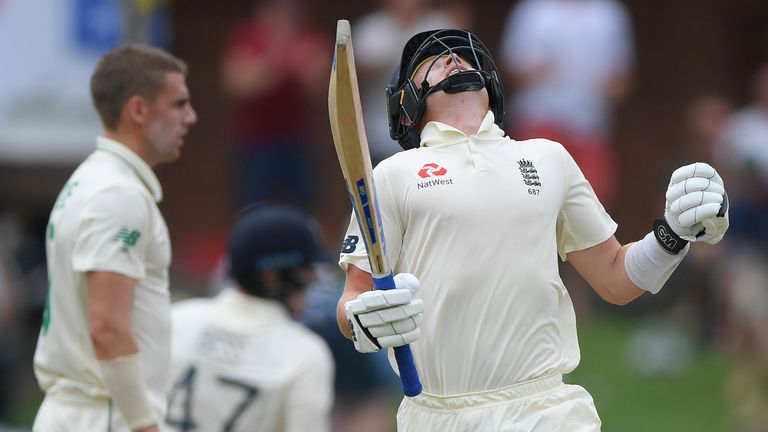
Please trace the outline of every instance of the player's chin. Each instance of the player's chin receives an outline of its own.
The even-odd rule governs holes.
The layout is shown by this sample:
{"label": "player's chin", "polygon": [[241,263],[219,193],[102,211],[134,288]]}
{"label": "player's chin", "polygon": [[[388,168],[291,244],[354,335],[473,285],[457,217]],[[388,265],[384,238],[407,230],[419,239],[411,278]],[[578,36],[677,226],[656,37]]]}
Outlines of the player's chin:
{"label": "player's chin", "polygon": [[163,162],[173,162],[177,160],[181,157],[181,152],[182,154],[181,148],[183,145],[178,143],[174,143],[174,145],[169,147],[166,152],[164,152]]}

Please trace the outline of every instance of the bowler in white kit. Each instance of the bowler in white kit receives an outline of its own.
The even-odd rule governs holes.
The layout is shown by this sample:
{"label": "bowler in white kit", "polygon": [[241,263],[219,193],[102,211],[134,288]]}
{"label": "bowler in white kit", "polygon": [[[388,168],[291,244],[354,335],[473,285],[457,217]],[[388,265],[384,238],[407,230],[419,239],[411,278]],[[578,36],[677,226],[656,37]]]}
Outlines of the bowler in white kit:
{"label": "bowler in white kit", "polygon": [[170,303],[168,276],[171,252],[167,226],[156,204],[162,199],[162,189],[152,167],[178,159],[185,134],[197,119],[186,84],[186,64],[164,51],[142,45],[132,44],[117,48],[101,58],[91,79],[91,93],[104,127],[104,134],[96,139],[96,150],[76,169],[61,191],[52,209],[46,233],[46,247],[49,282],[48,296],[34,361],[35,374],[45,397],[34,422],[33,431],[157,431],[165,412],[165,385],[167,381],[170,349]]}
{"label": "bowler in white kit", "polygon": [[418,33],[405,45],[400,67],[386,91],[391,135],[406,150],[382,161],[373,172],[389,262],[393,264],[397,290],[372,291],[370,267],[354,216],[341,250],[340,265],[347,273],[347,281],[337,309],[340,327],[362,353],[410,343],[423,388],[422,395],[403,399],[397,415],[398,431],[549,431],[571,432],[600,430],[601,422],[590,394],[581,386],[564,384],[561,376],[575,369],[580,359],[574,310],[568,292],[558,273],[558,257],[571,263],[605,301],[624,305],[647,291],[658,292],[695,241],[718,242],[728,228],[727,201],[722,179],[711,166],[697,162],[674,171],[666,194],[666,212],[644,239],[622,246],[613,235],[617,228],[568,152],[559,143],[544,139],[517,141],[504,134],[503,88],[495,65],[483,43],[468,30],[450,29]]}

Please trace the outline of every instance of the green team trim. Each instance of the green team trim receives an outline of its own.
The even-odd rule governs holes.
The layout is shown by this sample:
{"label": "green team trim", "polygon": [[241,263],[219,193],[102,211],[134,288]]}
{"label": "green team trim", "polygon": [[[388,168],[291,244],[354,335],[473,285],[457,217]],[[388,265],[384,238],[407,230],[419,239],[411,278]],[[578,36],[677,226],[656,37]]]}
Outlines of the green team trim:
{"label": "green team trim", "polygon": [[48,287],[43,315],[41,329],[43,335],[46,335],[50,326],[51,320],[50,296],[51,292],[51,284],[48,280]]}
{"label": "green team trim", "polygon": [[135,230],[131,230],[127,227],[122,227],[115,237],[112,239],[115,241],[122,241],[122,249],[126,250],[131,247],[135,246],[136,243],[141,235],[139,231]]}
{"label": "green team trim", "polygon": [[79,185],[79,181],[72,181],[74,182],[69,182],[64,186],[59,195],[54,205],[54,210],[63,208],[65,204],[66,199],[70,197],[73,193],[74,189]]}

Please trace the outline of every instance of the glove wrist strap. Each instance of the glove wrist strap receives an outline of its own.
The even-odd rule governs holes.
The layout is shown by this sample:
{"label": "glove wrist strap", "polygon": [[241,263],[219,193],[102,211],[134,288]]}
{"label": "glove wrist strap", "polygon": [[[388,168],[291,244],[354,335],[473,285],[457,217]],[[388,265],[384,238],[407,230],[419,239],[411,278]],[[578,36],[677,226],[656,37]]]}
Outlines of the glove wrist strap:
{"label": "glove wrist strap", "polygon": [[662,218],[657,218],[654,223],[653,228],[653,233],[660,246],[668,253],[675,255],[685,248],[689,242],[683,239],[675,233],[667,222]]}

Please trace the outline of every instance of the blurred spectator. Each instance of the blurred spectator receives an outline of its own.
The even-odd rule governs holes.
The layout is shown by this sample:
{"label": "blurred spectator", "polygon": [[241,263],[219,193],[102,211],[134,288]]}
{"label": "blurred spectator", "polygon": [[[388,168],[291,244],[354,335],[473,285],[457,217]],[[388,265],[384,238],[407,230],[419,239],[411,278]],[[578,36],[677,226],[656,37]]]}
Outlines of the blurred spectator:
{"label": "blurred spectator", "polygon": [[400,59],[403,45],[413,34],[428,30],[455,26],[449,15],[431,7],[430,0],[379,0],[379,8],[363,16],[355,22],[353,36],[356,66],[358,71],[361,96],[361,102],[372,161],[374,165],[402,149],[399,144],[390,138],[386,113],[385,90]]}
{"label": "blurred spectator", "polygon": [[734,113],[727,123],[718,144],[715,155],[718,161],[727,171],[728,184],[732,207],[731,212],[731,228],[734,237],[741,237],[751,242],[759,242],[764,249],[768,244],[768,226],[763,222],[768,211],[768,63],[758,69],[752,81],[750,104]]}
{"label": "blurred spectator", "polygon": [[690,103],[686,115],[686,120],[688,135],[681,148],[686,159],[709,162],[714,162],[714,155],[718,139],[723,132],[725,125],[733,111],[732,103],[723,97],[715,95],[704,95],[695,99]]}
{"label": "blurred spectator", "polygon": [[630,74],[633,66],[634,54],[630,19],[622,4],[614,0],[521,0],[510,12],[505,26],[501,47],[501,65],[513,87],[512,105],[508,110],[511,135],[518,139],[541,137],[552,139],[564,145],[581,168],[603,204],[608,208],[612,207],[616,189],[617,161],[611,141],[612,113],[614,107],[626,94],[630,85]]}
{"label": "blurred spectator", "polygon": [[729,315],[727,341],[733,363],[728,381],[728,396],[737,418],[739,430],[754,432],[768,432],[768,333],[764,332],[768,324],[768,228],[764,222],[768,213],[768,64],[764,64],[757,70],[751,83],[751,100],[749,104],[735,112],[726,123],[717,143],[715,157],[724,170],[723,176],[729,187],[731,226],[733,237],[729,239],[725,265],[726,310]]}
{"label": "blurred spectator", "polygon": [[[726,321],[726,310],[722,307],[725,297],[723,286],[724,278],[724,265],[728,257],[722,243],[709,248],[699,248],[690,251],[689,256],[670,278],[669,284],[676,288],[653,300],[671,305],[678,322],[684,323],[689,327],[689,331],[696,341],[716,348],[722,346]],[[689,104],[685,115],[686,137],[676,151],[666,158],[660,169],[659,179],[664,178],[662,174],[678,166],[698,161],[709,163],[723,171],[722,176],[727,187],[731,186],[724,168],[714,161],[714,152],[717,141],[733,108],[731,103],[723,97],[715,95],[704,95],[695,99]],[[668,185],[658,184],[660,190]]]}
{"label": "blurred spectator", "polygon": [[237,207],[253,202],[266,201],[285,202],[306,208],[310,208],[314,199],[313,180],[311,124],[326,94],[331,47],[327,34],[314,28],[306,18],[305,13],[310,4],[299,0],[263,0],[258,2],[252,16],[235,27],[228,37],[223,57],[222,76],[224,89],[234,103],[233,128],[236,200]]}
{"label": "blurred spectator", "polygon": [[472,4],[467,0],[442,0],[436,4],[437,10],[446,15],[454,27],[473,30],[475,25],[477,5]]}

